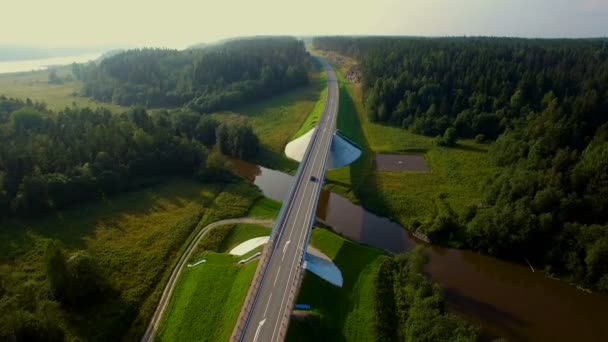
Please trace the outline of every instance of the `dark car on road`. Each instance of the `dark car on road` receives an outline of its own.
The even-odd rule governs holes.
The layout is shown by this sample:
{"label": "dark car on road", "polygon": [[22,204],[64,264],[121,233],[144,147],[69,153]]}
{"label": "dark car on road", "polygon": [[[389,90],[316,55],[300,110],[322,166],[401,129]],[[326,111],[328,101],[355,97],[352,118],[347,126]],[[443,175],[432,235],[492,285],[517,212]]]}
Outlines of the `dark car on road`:
{"label": "dark car on road", "polygon": [[311,176],[310,179],[310,181],[315,182],[319,181],[318,180],[315,176]]}

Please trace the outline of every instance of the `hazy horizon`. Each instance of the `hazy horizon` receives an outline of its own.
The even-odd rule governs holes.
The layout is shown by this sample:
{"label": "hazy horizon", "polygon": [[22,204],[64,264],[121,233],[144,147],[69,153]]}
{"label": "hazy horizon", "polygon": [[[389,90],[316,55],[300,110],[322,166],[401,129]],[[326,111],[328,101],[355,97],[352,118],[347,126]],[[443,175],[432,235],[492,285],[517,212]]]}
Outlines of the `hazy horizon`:
{"label": "hazy horizon", "polygon": [[295,3],[279,0],[203,2],[190,0],[177,0],[161,4],[151,4],[147,1],[106,0],[95,5],[88,2],[69,0],[57,0],[52,2],[32,0],[8,0],[3,6],[4,13],[9,14],[0,23],[0,32],[9,32],[0,38],[0,44],[13,44],[50,47],[125,46],[150,46],[180,48],[202,42],[210,42],[237,36],[278,35],[312,36],[317,35],[397,35],[420,36],[497,36],[535,38],[561,38],[604,37],[608,32],[608,0],[513,0],[509,1],[467,0],[456,2],[448,0],[413,0],[406,3],[395,0],[382,0],[366,3],[339,0],[330,2],[317,0]]}

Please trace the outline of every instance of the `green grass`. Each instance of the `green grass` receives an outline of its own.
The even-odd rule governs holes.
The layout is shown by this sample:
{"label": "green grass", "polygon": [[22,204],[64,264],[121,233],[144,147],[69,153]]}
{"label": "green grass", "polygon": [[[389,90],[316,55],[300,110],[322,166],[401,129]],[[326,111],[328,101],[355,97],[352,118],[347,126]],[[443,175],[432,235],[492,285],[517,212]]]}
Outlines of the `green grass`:
{"label": "green grass", "polygon": [[[481,182],[495,171],[487,153],[488,145],[478,144],[470,140],[460,141],[457,146],[451,148],[441,147],[435,144],[432,138],[414,134],[404,129],[370,122],[363,105],[361,90],[359,86],[349,83],[343,76],[344,68],[338,73],[340,85],[340,109],[338,119],[338,128],[364,148],[361,158],[349,166],[327,172],[329,183],[328,188],[345,196],[378,214],[392,218],[408,228],[415,221],[420,221],[434,216],[437,211],[436,203],[440,195],[445,195],[447,204],[458,213],[468,206],[480,204],[481,196]],[[429,173],[411,172],[398,172],[376,171],[374,165],[374,153],[407,153],[409,152],[422,153],[430,168]]]}
{"label": "green grass", "polygon": [[373,327],[375,322],[373,295],[375,286],[375,281],[382,257],[384,253],[377,249],[361,245],[345,239],[325,229],[318,228],[313,230],[311,244],[323,252],[332,259],[342,272],[344,283],[342,288],[336,287],[309,272],[305,275],[301,289],[297,299],[297,303],[309,304],[312,308],[312,319],[308,320],[292,318],[287,337],[287,341],[307,341],[316,340],[339,341],[371,341],[375,340]]}
{"label": "green grass", "polygon": [[231,111],[227,111],[211,114],[214,118],[220,121],[231,120],[245,120],[249,123],[260,140],[262,149],[255,161],[259,164],[271,168],[288,172],[297,169],[297,163],[284,156],[284,147],[292,138],[314,111],[320,99],[320,95],[325,87],[325,78],[319,72],[311,73],[311,81],[309,85],[270,98],[265,100],[246,105]]}
{"label": "green grass", "polygon": [[235,258],[227,254],[219,254],[210,252],[205,255],[207,262],[196,267],[184,269],[177,284],[157,337],[157,341],[228,341],[257,265],[257,261],[240,266],[236,264]]}
{"label": "green grass", "polygon": [[238,265],[237,261],[242,258],[226,254],[230,249],[243,242],[256,237],[269,235],[269,228],[256,225],[244,224],[230,225],[230,230],[223,240],[219,249],[220,253],[205,251],[195,254],[190,260],[197,261],[204,257],[208,262],[192,268],[185,268],[177,284],[159,331],[158,340],[163,341],[227,341],[237,320],[243,302],[256,269],[257,260],[243,265]]}
{"label": "green grass", "polygon": [[292,136],[291,141],[303,135],[309,131],[316,126],[321,118],[324,109],[328,91],[327,86],[326,73],[322,71],[321,76],[321,81],[323,89],[320,96],[318,101],[315,104],[312,110],[298,131]]}
{"label": "green grass", "polygon": [[237,224],[226,237],[223,241],[220,248],[220,252],[229,252],[233,248],[243,242],[257,237],[266,236],[270,236],[270,228],[257,225],[253,224]]}
{"label": "green grass", "polygon": [[62,310],[62,315],[56,318],[66,328],[69,340],[97,340],[138,339],[144,331],[172,269],[193,232],[214,221],[225,218],[244,216],[259,195],[259,191],[247,183],[217,184],[204,184],[193,181],[176,179],[148,189],[125,194],[32,219],[11,219],[0,222],[0,273],[8,297],[34,296],[38,298],[46,298],[48,291],[43,258],[45,242],[51,239],[60,240],[68,253],[78,250],[86,250],[98,260],[103,273],[111,285],[112,293],[95,305],[78,312]]}
{"label": "green grass", "polygon": [[276,201],[269,198],[263,197],[258,199],[250,209],[249,216],[253,217],[264,218],[275,218],[277,215],[281,207],[281,202]]}
{"label": "green grass", "polygon": [[[87,97],[73,96],[81,91],[83,83],[79,81],[67,81],[62,84],[48,84],[48,77],[49,71],[38,71],[18,73],[0,74],[0,95],[21,99],[29,98],[36,102],[42,102],[46,103],[48,108],[55,111],[59,111],[72,106],[96,108],[100,107],[104,107],[114,112],[118,113],[126,111],[127,107],[120,106],[115,104],[101,103]],[[57,75],[63,78],[71,74],[69,67],[63,67],[58,69]]]}

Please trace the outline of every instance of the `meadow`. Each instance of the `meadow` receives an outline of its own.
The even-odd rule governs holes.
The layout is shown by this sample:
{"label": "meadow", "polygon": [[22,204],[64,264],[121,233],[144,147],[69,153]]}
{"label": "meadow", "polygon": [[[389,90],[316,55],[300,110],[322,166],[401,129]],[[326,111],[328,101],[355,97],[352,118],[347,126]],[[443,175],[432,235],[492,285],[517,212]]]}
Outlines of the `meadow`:
{"label": "meadow", "polygon": [[[194,232],[210,223],[221,219],[244,216],[260,194],[256,188],[246,182],[206,184],[184,179],[175,179],[150,188],[113,197],[30,219],[5,219],[0,224],[0,277],[5,294],[4,298],[25,301],[36,310],[51,315],[66,332],[67,340],[81,340],[102,341],[124,339],[131,340],[138,339],[143,333],[168,278],[182,251]],[[50,239],[59,241],[68,255],[82,249],[97,260],[110,289],[96,305],[76,310],[57,308],[44,304],[49,296],[44,261],[45,246]]]}
{"label": "meadow", "polygon": [[[467,207],[477,205],[481,200],[481,189],[484,179],[493,174],[495,170],[487,152],[490,145],[477,143],[471,140],[460,140],[455,147],[444,147],[437,145],[434,138],[418,135],[404,129],[371,122],[366,114],[361,86],[350,82],[343,76],[352,64],[352,60],[340,59],[341,64],[335,66],[338,72],[340,88],[340,107],[338,119],[338,129],[361,146],[364,152],[361,158],[352,164],[340,169],[327,171],[328,188],[347,197],[353,201],[378,214],[392,218],[408,228],[435,215],[438,211],[439,203],[446,204],[457,213],[464,211]],[[376,171],[374,163],[374,153],[393,153],[400,154],[409,153],[422,154],[429,166],[431,172],[391,171]]]}
{"label": "meadow", "polygon": [[49,84],[49,70],[3,74],[0,74],[0,95],[4,95],[8,97],[23,99],[29,98],[35,102],[42,102],[46,103],[48,108],[54,111],[59,111],[72,106],[96,108],[103,107],[108,109],[113,112],[118,113],[126,111],[127,107],[109,103],[102,103],[87,97],[78,96],[83,86],[82,82],[73,80],[70,67],[59,67],[56,70],[58,76],[65,81],[61,84]]}
{"label": "meadow", "polygon": [[321,115],[326,94],[326,81],[325,74],[319,71],[315,71],[310,74],[310,81],[309,85],[260,101],[240,107],[230,111],[222,111],[211,115],[219,121],[232,120],[245,120],[251,125],[261,144],[261,149],[254,161],[260,165],[287,172],[293,172],[297,167],[297,163],[287,158],[284,154],[285,145],[296,136],[307,132],[299,133],[307,127],[312,127]]}

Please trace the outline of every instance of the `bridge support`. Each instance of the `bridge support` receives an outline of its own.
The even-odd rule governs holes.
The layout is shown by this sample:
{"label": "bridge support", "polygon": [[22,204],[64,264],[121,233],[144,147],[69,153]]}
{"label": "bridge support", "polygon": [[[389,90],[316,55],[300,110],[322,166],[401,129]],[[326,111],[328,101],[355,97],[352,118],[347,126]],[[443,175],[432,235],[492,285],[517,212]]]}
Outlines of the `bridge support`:
{"label": "bridge support", "polygon": [[343,278],[340,270],[331,259],[321,252],[313,247],[308,246],[307,252],[305,256],[304,268],[330,283],[338,287],[343,287]]}
{"label": "bridge support", "polygon": [[[314,247],[308,246],[304,259],[304,268],[335,286],[342,287],[343,283],[343,278],[340,270],[329,257]],[[249,239],[235,247],[229,252],[231,255],[242,256],[246,255],[260,246],[266,244],[268,241],[268,236]]]}
{"label": "bridge support", "polygon": [[[355,143],[342,134],[340,131],[336,131],[333,136],[330,151],[327,162],[327,169],[335,169],[349,165],[360,157],[362,153],[361,148]],[[285,154],[290,158],[299,162],[301,162],[305,152],[317,128],[315,127],[305,134],[298,138],[288,143],[285,148]]]}

